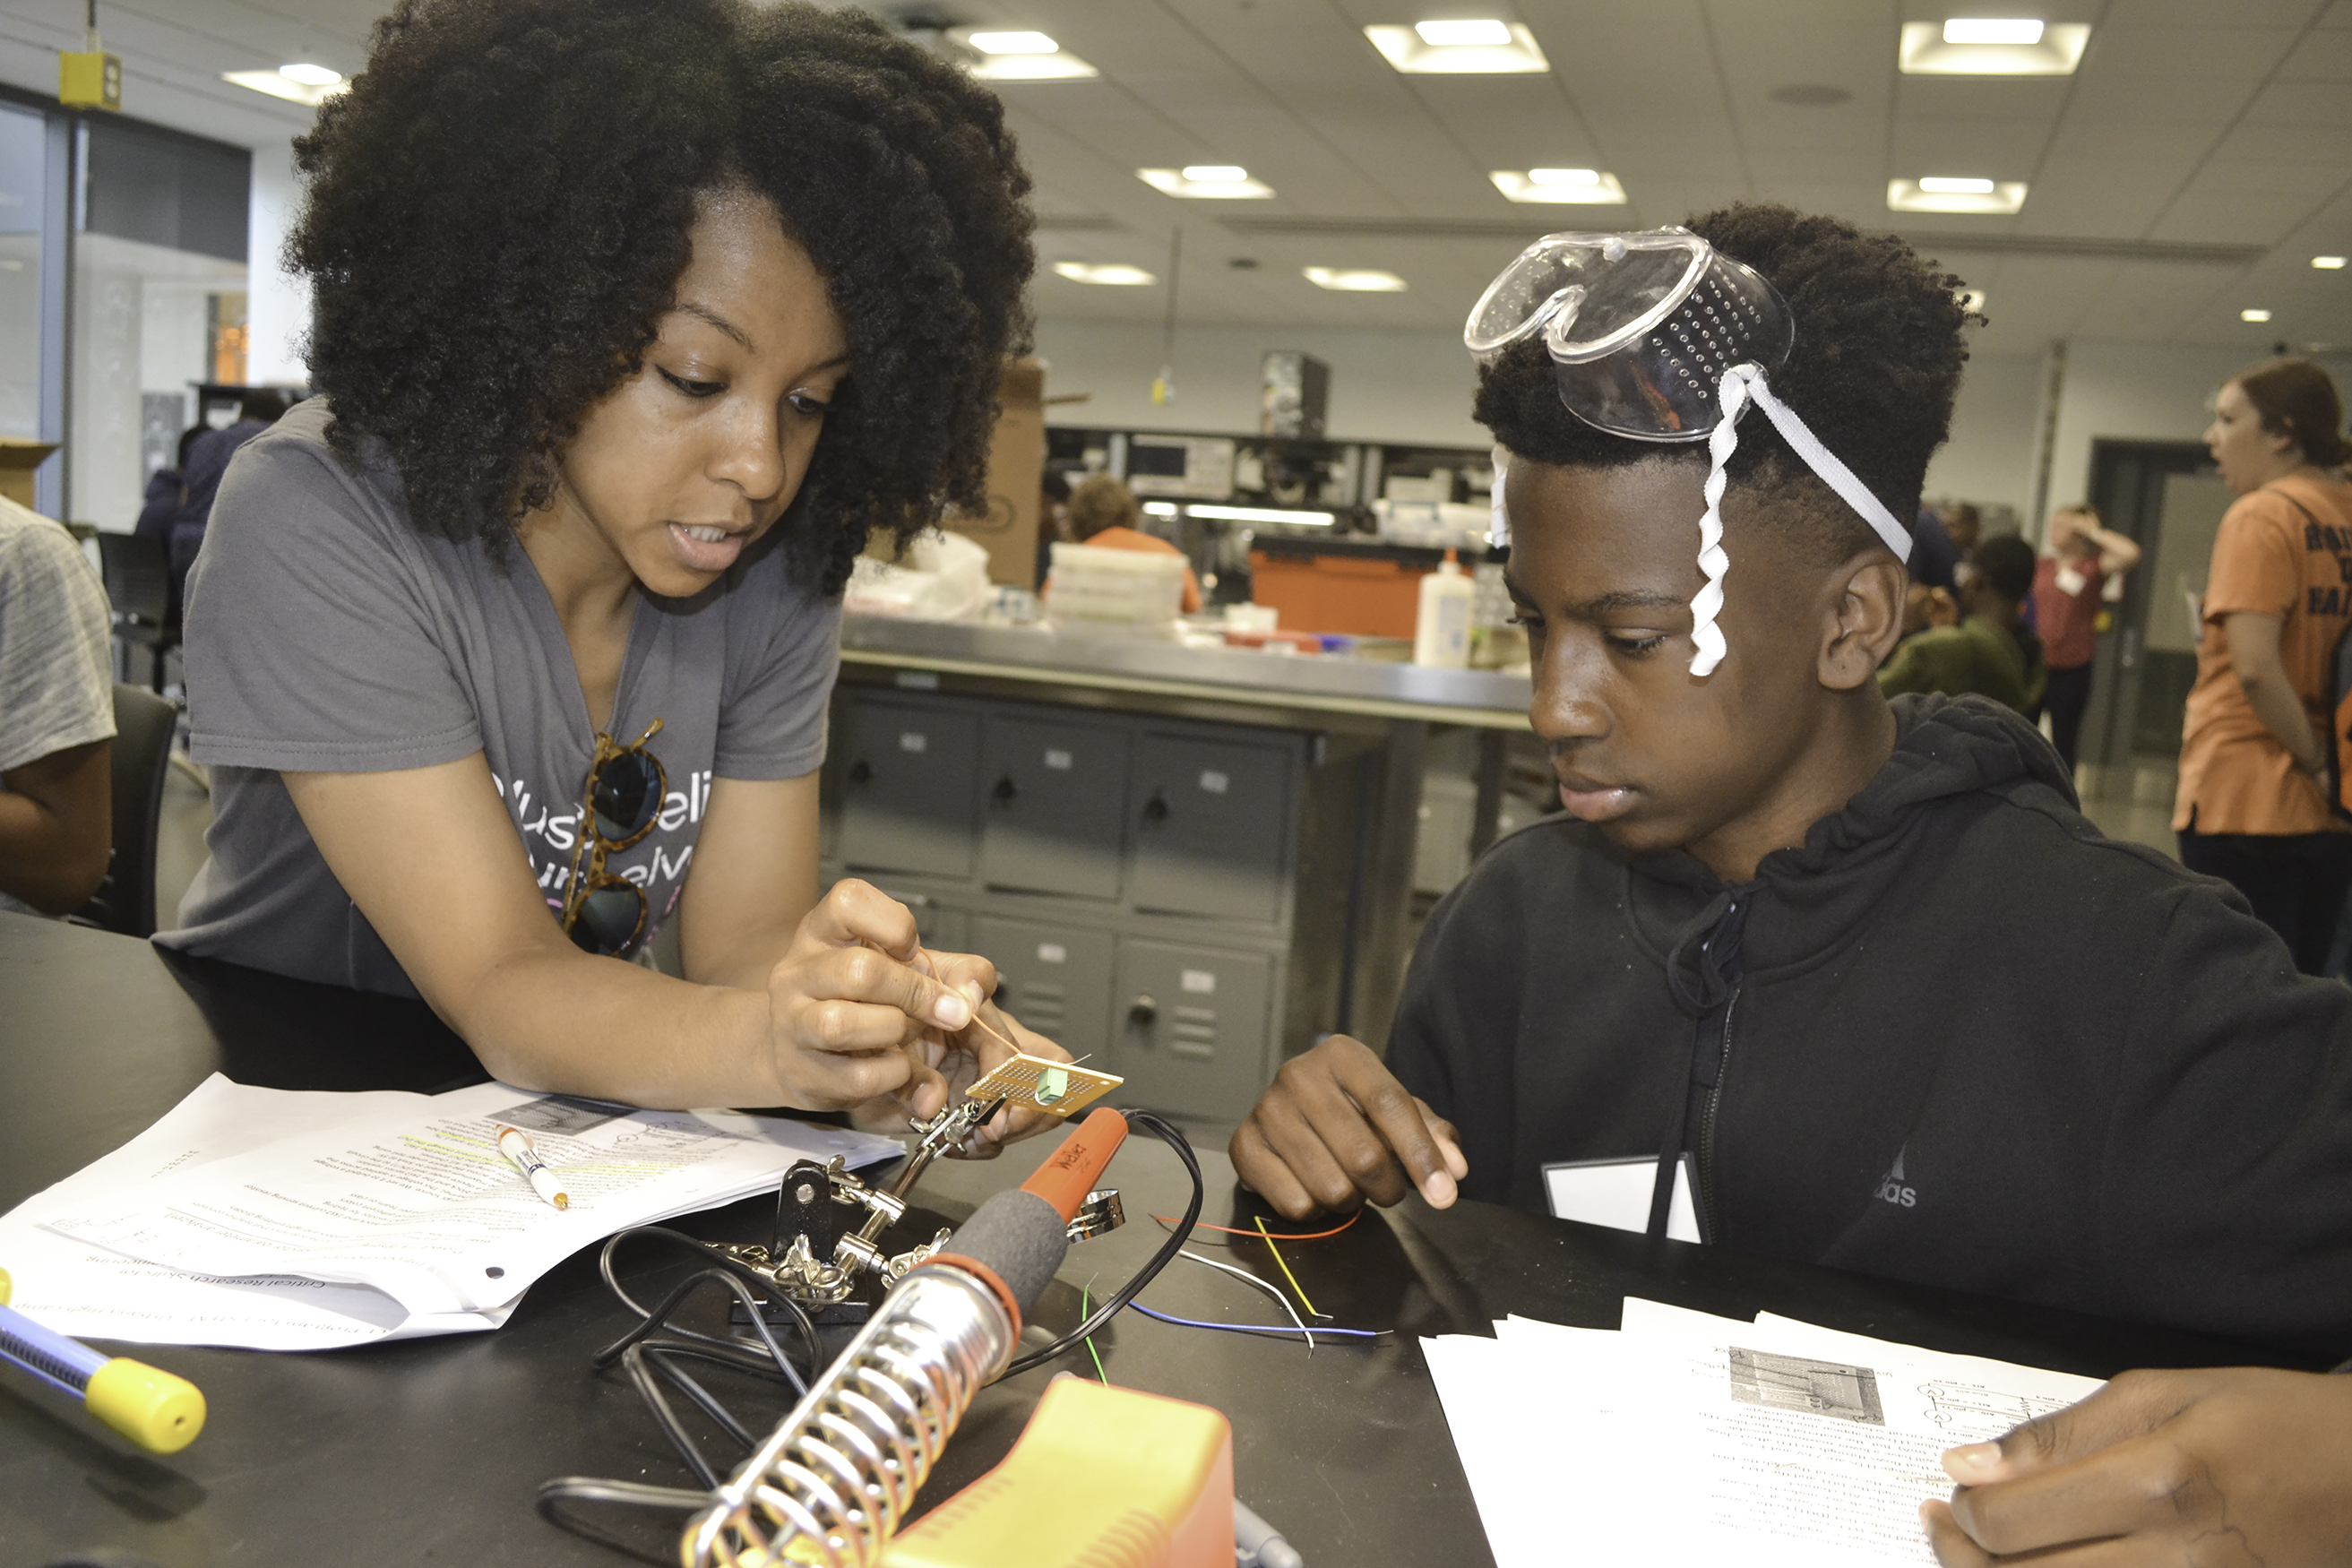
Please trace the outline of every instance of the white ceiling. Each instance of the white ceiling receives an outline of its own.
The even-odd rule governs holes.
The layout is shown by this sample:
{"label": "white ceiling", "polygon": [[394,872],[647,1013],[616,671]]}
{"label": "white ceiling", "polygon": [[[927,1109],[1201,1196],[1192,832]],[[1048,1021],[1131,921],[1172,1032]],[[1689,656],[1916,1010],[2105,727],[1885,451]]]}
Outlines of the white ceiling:
{"label": "white ceiling", "polygon": [[[2352,0],[930,0],[934,20],[1037,27],[1102,69],[1100,79],[1000,84],[1038,184],[1043,258],[1129,262],[1166,274],[1171,229],[1184,231],[1179,305],[1184,321],[1437,330],[1456,328],[1470,300],[1524,240],[1550,228],[1647,226],[1737,199],[1779,200],[1911,236],[1990,297],[1979,353],[2032,353],[2050,338],[2077,336],[2236,346],[2352,342],[2352,272],[2311,269],[2312,254],[2352,252]],[[218,72],[308,58],[355,71],[377,0],[101,0],[106,44],[125,58],[127,112],[254,146],[281,142],[309,114],[218,81]],[[1900,23],[1939,19],[1950,10],[2092,24],[2082,68],[2070,79],[1903,78],[1894,66]],[[1546,77],[1407,77],[1391,69],[1360,32],[1364,24],[1497,13],[1529,26],[1554,66]],[[79,47],[81,0],[0,0],[0,79],[53,91],[56,48]],[[1889,178],[1958,173],[2031,184],[2023,211],[2011,218],[1891,214],[1884,204]],[[1515,206],[1491,186],[1491,168],[1595,166],[1618,174],[1631,197],[1623,207]],[[1158,321],[1167,307],[1164,289],[1089,287],[1043,273],[1036,301],[1045,317]],[[1182,202],[1142,184],[1135,168],[1240,163],[1278,193],[1268,202]],[[1411,283],[1402,295],[1341,295],[1315,289],[1299,273],[1307,265],[1392,269]],[[1852,96],[1834,107],[1786,107],[1769,94],[1797,85],[1834,87]],[[2275,312],[2266,326],[2238,321],[2247,305]]]}

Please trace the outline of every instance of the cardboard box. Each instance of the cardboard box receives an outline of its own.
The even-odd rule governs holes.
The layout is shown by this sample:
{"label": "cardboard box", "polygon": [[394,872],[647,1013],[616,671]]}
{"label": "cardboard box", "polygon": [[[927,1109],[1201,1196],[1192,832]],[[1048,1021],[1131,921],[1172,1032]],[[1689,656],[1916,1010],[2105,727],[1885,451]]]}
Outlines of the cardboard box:
{"label": "cardboard box", "polygon": [[28,509],[37,510],[35,499],[36,469],[58,449],[56,444],[19,439],[0,439],[0,495]]}
{"label": "cardboard box", "polygon": [[992,444],[986,477],[988,509],[984,518],[951,513],[942,526],[973,539],[989,552],[992,581],[1031,590],[1036,589],[1037,543],[1045,447],[1045,365],[1034,357],[1008,361],[999,387],[1000,410]]}

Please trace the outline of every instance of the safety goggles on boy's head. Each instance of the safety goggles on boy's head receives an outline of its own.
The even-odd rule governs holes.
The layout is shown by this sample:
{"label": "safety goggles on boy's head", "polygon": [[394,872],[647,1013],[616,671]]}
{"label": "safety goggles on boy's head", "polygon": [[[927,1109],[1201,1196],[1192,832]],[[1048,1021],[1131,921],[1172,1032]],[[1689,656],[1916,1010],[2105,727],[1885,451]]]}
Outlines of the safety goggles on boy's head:
{"label": "safety goggles on boy's head", "polygon": [[[1728,562],[1722,546],[1720,503],[1739,417],[1750,401],[1760,406],[1792,450],[1866,521],[1900,560],[1909,560],[1911,537],[1885,507],[1769,388],[1766,373],[1785,363],[1794,335],[1790,308],[1768,280],[1684,228],[1631,233],[1550,235],[1528,247],[1494,280],[1472,310],[1465,331],[1465,343],[1483,363],[1516,343],[1539,336],[1551,361],[1563,405],[1577,417],[1602,431],[1635,440],[1672,443],[1708,439],[1711,458],[1698,562],[1706,580],[1693,602],[1694,676],[1709,675],[1727,652],[1718,620]],[[1508,525],[1497,502],[1498,531]]]}

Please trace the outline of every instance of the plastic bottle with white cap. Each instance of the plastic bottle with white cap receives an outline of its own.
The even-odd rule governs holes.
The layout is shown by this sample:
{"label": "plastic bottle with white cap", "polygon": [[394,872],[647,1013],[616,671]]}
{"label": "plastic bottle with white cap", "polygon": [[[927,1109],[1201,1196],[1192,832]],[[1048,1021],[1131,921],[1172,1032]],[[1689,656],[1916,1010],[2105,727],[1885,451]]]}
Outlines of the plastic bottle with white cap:
{"label": "plastic bottle with white cap", "polygon": [[1468,667],[1471,611],[1476,590],[1470,577],[1462,571],[1454,550],[1448,548],[1439,567],[1421,579],[1412,662],[1418,666],[1454,668]]}

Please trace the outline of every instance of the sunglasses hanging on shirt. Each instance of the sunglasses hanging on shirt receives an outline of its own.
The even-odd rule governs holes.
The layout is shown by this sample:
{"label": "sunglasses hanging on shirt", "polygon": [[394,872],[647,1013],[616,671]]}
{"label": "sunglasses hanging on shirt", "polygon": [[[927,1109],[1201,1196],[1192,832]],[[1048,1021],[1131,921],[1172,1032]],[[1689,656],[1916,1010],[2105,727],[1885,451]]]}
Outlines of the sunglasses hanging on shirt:
{"label": "sunglasses hanging on shirt", "polygon": [[625,956],[643,933],[648,918],[646,899],[636,884],[606,870],[606,855],[621,853],[643,840],[655,826],[667,795],[667,775],[659,761],[645,749],[663,726],[657,717],[635,742],[624,746],[601,731],[583,786],[582,823],[575,845],[562,916],[562,929],[582,950],[601,956]]}
{"label": "sunglasses hanging on shirt", "polygon": [[[1470,312],[1465,344],[1483,363],[1518,342],[1539,336],[1551,360],[1563,405],[1586,425],[1625,438],[1663,443],[1710,442],[1698,559],[1706,581],[1693,602],[1694,676],[1705,677],[1727,652],[1718,621],[1728,560],[1723,547],[1720,505],[1739,417],[1750,402],[1760,407],[1790,447],[1907,563],[1910,533],[1768,386],[1767,374],[1785,363],[1793,341],[1793,321],[1785,300],[1767,279],[1684,228],[1628,233],[1549,235],[1526,248],[1491,284]],[[1498,462],[1494,529],[1497,543],[1508,542]]]}

